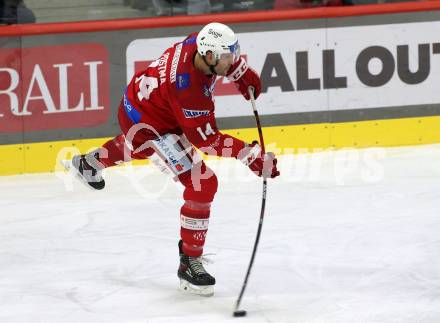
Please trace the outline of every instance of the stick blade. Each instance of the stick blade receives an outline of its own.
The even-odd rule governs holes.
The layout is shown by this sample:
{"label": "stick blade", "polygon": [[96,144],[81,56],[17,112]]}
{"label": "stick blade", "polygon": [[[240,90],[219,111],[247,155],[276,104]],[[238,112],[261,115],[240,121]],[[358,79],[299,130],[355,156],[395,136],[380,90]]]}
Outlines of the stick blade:
{"label": "stick blade", "polygon": [[233,312],[233,317],[243,317],[247,315],[247,312],[244,310],[237,310]]}

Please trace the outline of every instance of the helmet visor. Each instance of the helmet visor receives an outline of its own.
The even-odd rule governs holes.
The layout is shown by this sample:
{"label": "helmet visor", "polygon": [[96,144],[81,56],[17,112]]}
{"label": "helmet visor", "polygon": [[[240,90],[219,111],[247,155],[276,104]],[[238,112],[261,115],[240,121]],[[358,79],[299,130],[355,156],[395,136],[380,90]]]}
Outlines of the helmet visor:
{"label": "helmet visor", "polygon": [[228,62],[228,63],[233,64],[237,62],[239,60],[240,56],[240,46],[237,40],[233,45],[228,46],[230,52],[228,53],[224,53],[220,55],[220,59],[221,59]]}

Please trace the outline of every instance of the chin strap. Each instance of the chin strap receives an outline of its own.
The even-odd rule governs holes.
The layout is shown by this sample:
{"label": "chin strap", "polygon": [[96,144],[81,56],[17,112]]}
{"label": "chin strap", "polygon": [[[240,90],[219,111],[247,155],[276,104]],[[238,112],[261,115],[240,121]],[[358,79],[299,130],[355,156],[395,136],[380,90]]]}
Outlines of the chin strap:
{"label": "chin strap", "polygon": [[207,56],[202,56],[203,59],[206,65],[209,67],[212,74],[217,75],[216,70],[215,72],[215,67],[216,67],[218,63],[218,59],[215,65],[211,65],[207,62],[206,57]]}

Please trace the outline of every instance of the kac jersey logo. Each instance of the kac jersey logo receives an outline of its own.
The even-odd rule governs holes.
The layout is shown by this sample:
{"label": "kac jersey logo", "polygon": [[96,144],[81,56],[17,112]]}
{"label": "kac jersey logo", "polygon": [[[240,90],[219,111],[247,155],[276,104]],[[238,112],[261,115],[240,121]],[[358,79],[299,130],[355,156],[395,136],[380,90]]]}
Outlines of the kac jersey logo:
{"label": "kac jersey logo", "polygon": [[182,109],[184,113],[185,118],[195,118],[203,116],[208,116],[210,112],[209,110],[198,110]]}

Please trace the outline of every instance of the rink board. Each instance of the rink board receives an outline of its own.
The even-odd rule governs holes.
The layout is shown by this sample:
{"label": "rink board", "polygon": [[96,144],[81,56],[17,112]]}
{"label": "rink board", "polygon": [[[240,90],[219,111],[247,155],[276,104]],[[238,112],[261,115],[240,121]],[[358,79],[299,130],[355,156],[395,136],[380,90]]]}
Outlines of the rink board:
{"label": "rink board", "polygon": [[[286,153],[300,149],[410,145],[440,142],[439,118],[440,114],[440,43],[436,34],[440,27],[440,4],[423,2],[284,11],[280,12],[228,14],[208,16],[142,19],[79,23],[5,26],[0,31],[0,165],[0,175],[57,171],[57,158],[96,147],[119,133],[116,116],[122,93],[133,72],[143,69],[168,46],[213,20],[228,23],[238,34],[244,55],[263,80],[263,91],[257,102],[268,146]],[[226,79],[220,79],[215,88],[216,114],[219,128],[247,141],[258,139],[250,105]]]}

